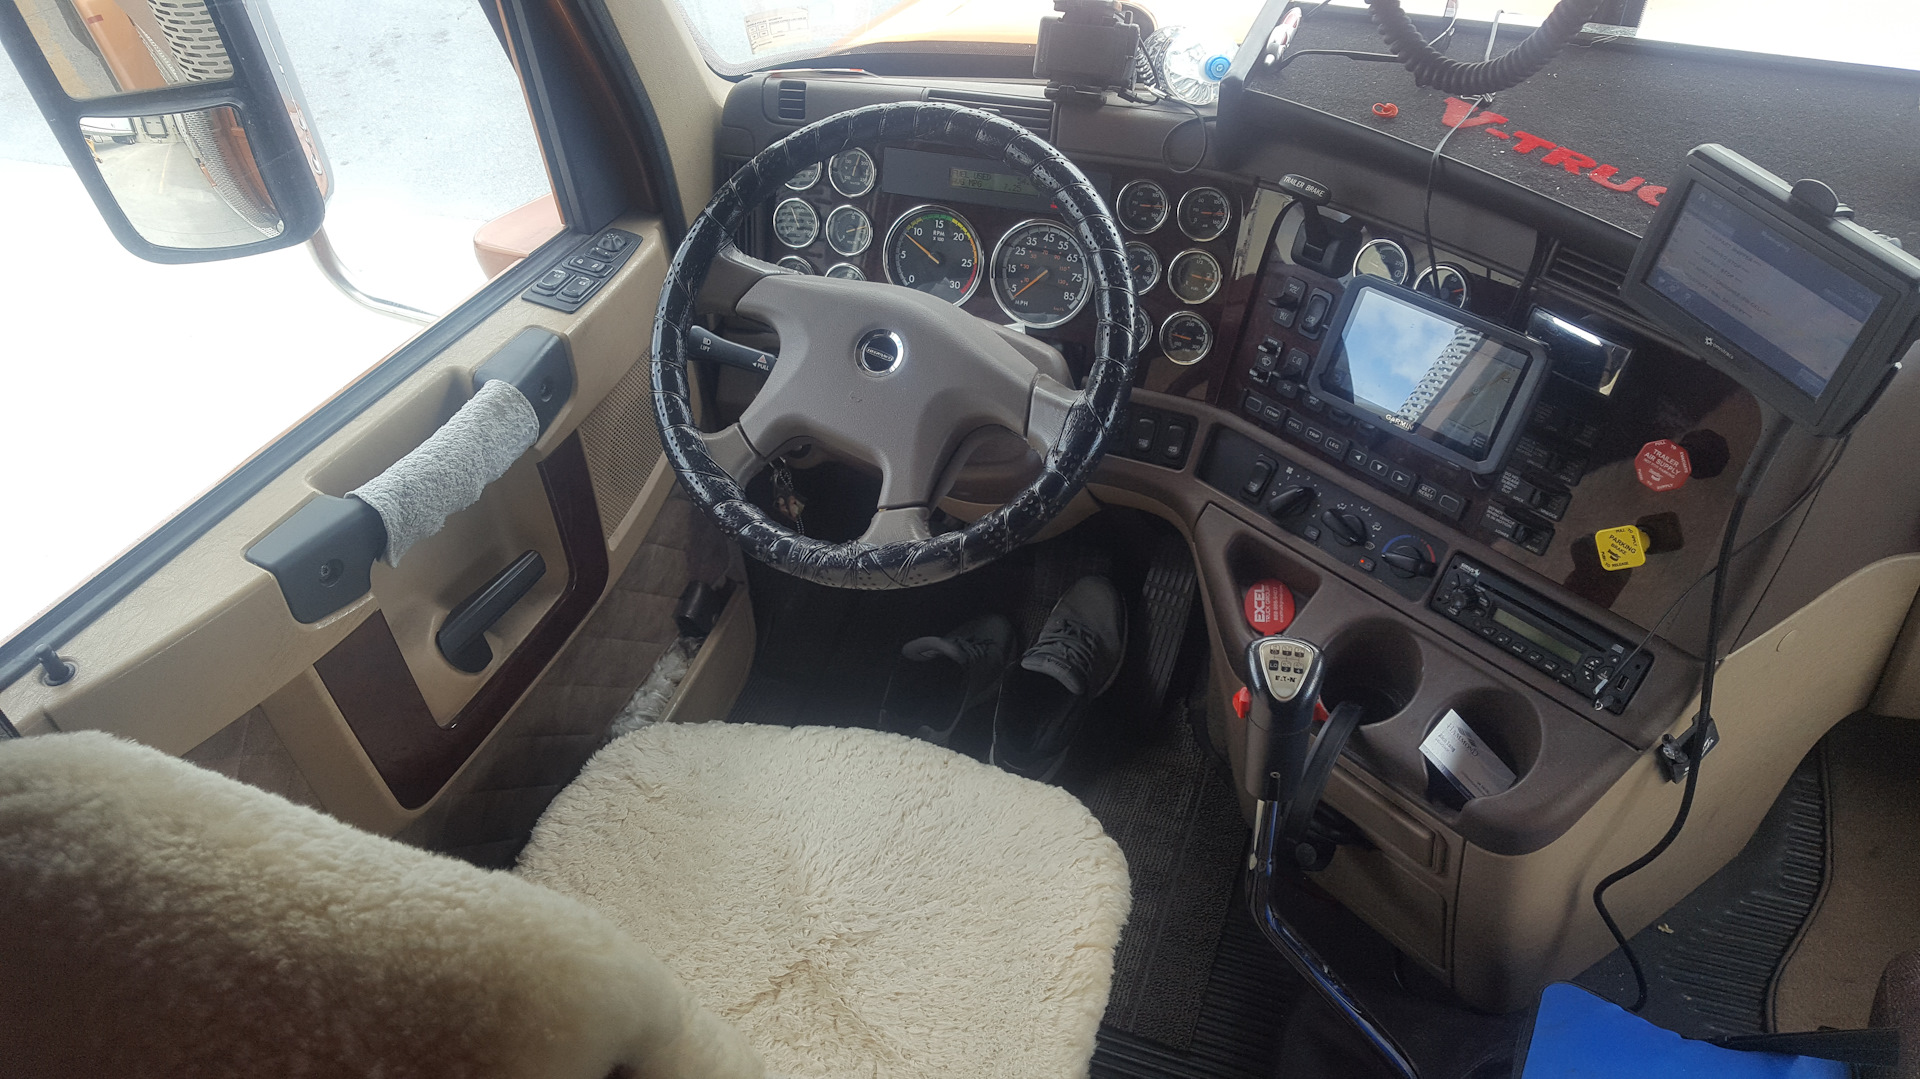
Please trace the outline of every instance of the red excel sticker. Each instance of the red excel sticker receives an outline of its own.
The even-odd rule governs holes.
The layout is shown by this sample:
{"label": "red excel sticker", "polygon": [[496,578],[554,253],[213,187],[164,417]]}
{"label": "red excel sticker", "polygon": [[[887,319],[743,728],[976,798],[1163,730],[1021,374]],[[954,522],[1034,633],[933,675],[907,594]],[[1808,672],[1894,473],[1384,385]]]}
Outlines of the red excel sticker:
{"label": "red excel sticker", "polygon": [[1246,591],[1244,599],[1244,614],[1251,627],[1263,636],[1283,632],[1294,618],[1296,609],[1294,597],[1284,583],[1275,579],[1267,579],[1255,583]]}
{"label": "red excel sticker", "polygon": [[1689,454],[1685,449],[1671,440],[1662,439],[1646,443],[1638,453],[1635,465],[1637,477],[1643,485],[1656,492],[1665,492],[1681,488],[1693,472]]}

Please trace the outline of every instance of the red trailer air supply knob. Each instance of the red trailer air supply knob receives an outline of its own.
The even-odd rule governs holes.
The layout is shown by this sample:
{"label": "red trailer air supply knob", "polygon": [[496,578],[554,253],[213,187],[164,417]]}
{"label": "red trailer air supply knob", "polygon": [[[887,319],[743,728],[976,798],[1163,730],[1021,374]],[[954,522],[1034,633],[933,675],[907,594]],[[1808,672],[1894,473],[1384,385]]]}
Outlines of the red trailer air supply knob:
{"label": "red trailer air supply knob", "polygon": [[1692,472],[1692,463],[1687,450],[1670,439],[1661,439],[1646,443],[1639,452],[1635,461],[1636,476],[1641,484],[1656,492],[1664,492],[1678,489],[1686,483]]}
{"label": "red trailer air supply knob", "polygon": [[1243,602],[1244,615],[1250,626],[1261,636],[1270,636],[1284,632],[1295,616],[1296,604],[1293,595],[1284,583],[1276,579],[1265,579],[1257,582],[1247,589]]}

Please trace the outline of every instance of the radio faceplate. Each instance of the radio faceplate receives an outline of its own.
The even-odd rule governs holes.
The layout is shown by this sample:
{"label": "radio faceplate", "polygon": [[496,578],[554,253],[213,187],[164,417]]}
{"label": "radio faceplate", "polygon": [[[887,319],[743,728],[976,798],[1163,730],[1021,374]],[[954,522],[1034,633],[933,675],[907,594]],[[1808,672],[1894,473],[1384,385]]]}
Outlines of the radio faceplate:
{"label": "radio faceplate", "polygon": [[1529,664],[1588,701],[1600,701],[1608,711],[1621,714],[1652,666],[1653,654],[1600,627],[1466,557],[1457,555],[1443,575],[1430,603],[1432,609],[1475,632],[1491,646]]}

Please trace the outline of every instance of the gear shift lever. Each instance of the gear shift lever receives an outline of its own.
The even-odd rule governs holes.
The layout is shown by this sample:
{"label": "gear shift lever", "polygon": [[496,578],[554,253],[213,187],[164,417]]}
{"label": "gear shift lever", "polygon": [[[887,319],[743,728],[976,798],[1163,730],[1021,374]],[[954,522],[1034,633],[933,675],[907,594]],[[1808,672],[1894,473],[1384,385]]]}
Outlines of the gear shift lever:
{"label": "gear shift lever", "polygon": [[1291,637],[1271,636],[1254,639],[1246,652],[1246,675],[1254,702],[1249,712],[1241,784],[1257,801],[1252,857],[1251,913],[1269,941],[1308,983],[1351,1024],[1400,1077],[1418,1079],[1414,1063],[1273,904],[1275,881],[1283,863],[1293,868],[1292,831],[1303,829],[1343,743],[1359,720],[1359,707],[1348,702],[1337,707],[1309,761],[1309,741],[1324,674],[1325,658],[1318,647]]}

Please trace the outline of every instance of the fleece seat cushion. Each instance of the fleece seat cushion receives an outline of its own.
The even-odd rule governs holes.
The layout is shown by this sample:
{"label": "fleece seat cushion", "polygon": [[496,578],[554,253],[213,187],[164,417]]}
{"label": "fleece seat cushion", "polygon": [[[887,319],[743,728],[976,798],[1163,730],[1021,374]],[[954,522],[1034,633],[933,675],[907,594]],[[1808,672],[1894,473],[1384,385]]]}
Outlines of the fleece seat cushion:
{"label": "fleece seat cushion", "polygon": [[1065,1079],[1086,1075],[1111,981],[1113,949],[1131,904],[1125,857],[1073,796],[915,739],[871,730],[710,723],[652,725],[610,743],[551,805],[519,860],[519,875],[597,908],[658,956],[706,1007],[737,1025],[766,1060],[770,1074],[796,1077]]}
{"label": "fleece seat cushion", "polygon": [[698,1007],[661,964],[604,918],[579,903],[516,878],[392,842],[150,749],[98,733],[69,733],[0,742],[0,1073],[10,1077],[193,1077],[600,1079],[611,1074],[686,1079],[758,1079],[762,1066],[738,1033]]}

